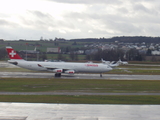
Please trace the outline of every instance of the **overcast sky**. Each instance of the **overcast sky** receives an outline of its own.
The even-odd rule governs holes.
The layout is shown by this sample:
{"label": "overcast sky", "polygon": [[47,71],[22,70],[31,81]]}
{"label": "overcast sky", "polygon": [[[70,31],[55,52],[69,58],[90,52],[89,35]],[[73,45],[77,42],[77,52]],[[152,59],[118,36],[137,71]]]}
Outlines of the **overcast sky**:
{"label": "overcast sky", "polygon": [[107,38],[117,36],[151,36],[155,37],[160,36],[160,0],[0,0],[0,39],[10,40],[19,39],[26,39],[28,40],[35,39],[39,40],[42,36],[45,39],[54,39],[55,37],[68,39],[81,38],[98,38],[103,37]]}

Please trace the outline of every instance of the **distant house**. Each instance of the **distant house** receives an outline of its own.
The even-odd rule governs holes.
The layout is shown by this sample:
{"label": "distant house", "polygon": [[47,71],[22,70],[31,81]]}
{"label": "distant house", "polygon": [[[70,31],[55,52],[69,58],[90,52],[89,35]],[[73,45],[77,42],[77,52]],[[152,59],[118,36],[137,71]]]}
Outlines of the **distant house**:
{"label": "distant house", "polygon": [[149,49],[154,50],[155,48],[155,47],[151,45],[149,48]]}
{"label": "distant house", "polygon": [[21,57],[26,59],[29,58],[36,58],[39,53],[39,51],[31,50],[23,50],[19,51],[19,53]]}
{"label": "distant house", "polygon": [[19,52],[22,52],[30,54],[38,54],[39,52],[40,51],[30,50],[23,50]]}
{"label": "distant house", "polygon": [[155,55],[160,55],[160,51],[152,51],[152,53],[150,54]]}
{"label": "distant house", "polygon": [[98,49],[89,49],[91,50],[86,50],[85,53],[87,55],[93,54],[98,52]]}
{"label": "distant house", "polygon": [[64,42],[67,41],[63,38],[55,38],[54,42],[55,41],[60,42]]}
{"label": "distant house", "polygon": [[59,47],[57,48],[47,48],[47,53],[61,53],[61,49]]}
{"label": "distant house", "polygon": [[77,50],[79,51],[75,51],[74,53],[79,54],[84,54],[84,50]]}

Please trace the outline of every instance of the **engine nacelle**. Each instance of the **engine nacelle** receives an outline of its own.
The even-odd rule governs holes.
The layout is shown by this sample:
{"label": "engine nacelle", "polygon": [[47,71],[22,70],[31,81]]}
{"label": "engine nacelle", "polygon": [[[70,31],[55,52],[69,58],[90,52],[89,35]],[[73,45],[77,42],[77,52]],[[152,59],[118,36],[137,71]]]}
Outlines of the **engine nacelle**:
{"label": "engine nacelle", "polygon": [[62,73],[64,71],[61,69],[54,69],[53,72],[56,73]]}
{"label": "engine nacelle", "polygon": [[70,74],[74,74],[76,72],[73,70],[68,70],[66,71],[65,72],[65,73]]}

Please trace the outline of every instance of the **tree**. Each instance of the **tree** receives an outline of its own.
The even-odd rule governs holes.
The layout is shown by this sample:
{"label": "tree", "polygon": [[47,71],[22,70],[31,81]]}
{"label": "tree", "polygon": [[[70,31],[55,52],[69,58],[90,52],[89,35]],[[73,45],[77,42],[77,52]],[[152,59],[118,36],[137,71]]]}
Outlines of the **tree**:
{"label": "tree", "polygon": [[67,57],[63,56],[60,52],[57,57],[57,60],[66,60],[66,58]]}
{"label": "tree", "polygon": [[63,52],[67,53],[71,51],[71,47],[66,47],[65,51]]}
{"label": "tree", "polygon": [[78,55],[73,52],[71,52],[70,55],[71,60],[78,60]]}
{"label": "tree", "polygon": [[71,45],[77,45],[77,42],[75,40],[74,43]]}
{"label": "tree", "polygon": [[6,50],[3,48],[1,49],[0,50],[0,60],[3,59],[5,59],[5,57],[7,54]]}
{"label": "tree", "polygon": [[119,49],[113,49],[115,50],[111,49],[113,50],[107,50],[101,51],[103,50],[98,50],[98,52],[90,55],[87,55],[86,58],[88,60],[97,60],[98,61],[102,59],[103,57],[104,60],[111,61],[118,61],[120,59],[124,60],[123,59],[125,53],[121,50]]}
{"label": "tree", "polygon": [[152,52],[149,48],[146,53],[146,55],[151,56],[151,54]]}
{"label": "tree", "polygon": [[140,54],[138,50],[134,49],[130,49],[126,54],[127,60],[130,61],[142,61],[143,59],[143,55]]}
{"label": "tree", "polygon": [[55,47],[56,46],[59,46],[59,43],[58,42],[54,42]]}
{"label": "tree", "polygon": [[46,53],[43,53],[40,55],[40,59],[44,60],[42,61],[47,60],[47,56]]}

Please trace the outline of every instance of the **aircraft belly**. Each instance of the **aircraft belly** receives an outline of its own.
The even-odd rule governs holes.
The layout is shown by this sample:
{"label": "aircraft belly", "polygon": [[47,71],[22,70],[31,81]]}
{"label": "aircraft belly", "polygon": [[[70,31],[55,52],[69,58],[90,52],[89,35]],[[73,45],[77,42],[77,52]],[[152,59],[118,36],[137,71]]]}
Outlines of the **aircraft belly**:
{"label": "aircraft belly", "polygon": [[85,67],[87,66],[79,68],[78,67],[74,69],[76,69],[76,71],[81,72],[95,73],[98,73],[105,72],[102,68],[96,67]]}

